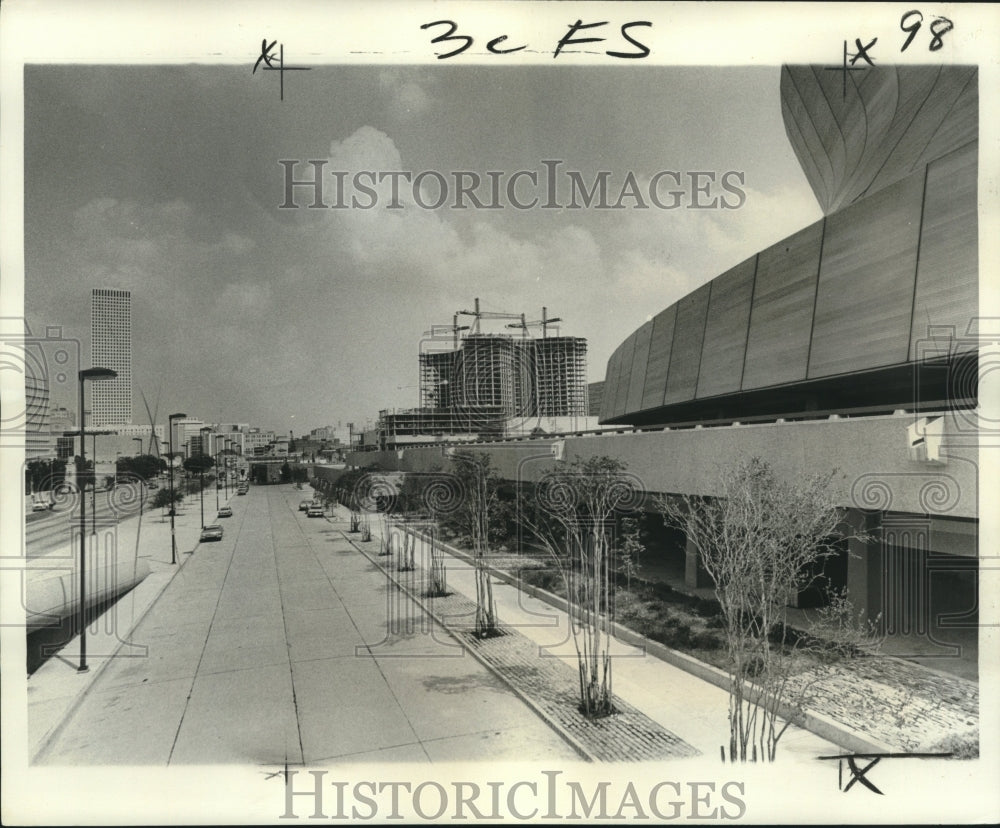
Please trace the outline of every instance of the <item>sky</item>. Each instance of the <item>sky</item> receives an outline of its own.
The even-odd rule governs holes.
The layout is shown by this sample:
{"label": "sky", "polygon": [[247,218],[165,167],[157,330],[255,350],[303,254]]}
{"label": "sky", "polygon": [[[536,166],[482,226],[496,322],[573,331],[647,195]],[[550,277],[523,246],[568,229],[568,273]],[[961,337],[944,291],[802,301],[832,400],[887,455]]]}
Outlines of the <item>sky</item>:
{"label": "sky", "polygon": [[[280,100],[278,74],[237,66],[25,66],[25,307],[32,333],[54,324],[89,348],[89,295],[94,286],[132,291],[134,423],[147,423],[140,391],[163,419],[177,410],[210,422],[243,422],[297,435],[319,426],[374,421],[380,409],[417,406],[418,356],[431,325],[446,325],[478,297],[484,311],[561,317],[559,334],[588,339],[589,381],[602,380],[609,355],[634,329],[692,289],[822,216],[785,135],[779,106],[779,67],[535,66],[326,66],[285,73],[284,101]],[[299,209],[285,209],[284,160],[298,160],[295,177],[311,177],[310,160],[325,160],[324,202],[336,202],[334,171],[343,171],[345,209],[310,209],[311,190],[294,190]],[[402,180],[394,210],[387,179],[371,198],[352,186],[354,174],[363,170],[441,173],[449,187],[447,203],[436,210],[437,178],[428,174],[417,194]],[[641,196],[622,198],[622,209],[570,208],[570,170],[589,188],[604,171],[611,204],[632,175]],[[476,191],[485,208],[454,209],[454,171],[474,171],[484,182]],[[507,198],[505,186],[521,170],[539,174],[538,187],[522,176],[513,195],[524,203],[538,196],[540,205],[518,210]],[[546,161],[557,161],[558,209],[544,209]],[[661,205],[681,201],[676,209],[660,209],[648,199],[650,180],[665,170],[682,176],[657,179]],[[692,194],[690,171],[715,174],[707,192]],[[501,184],[498,209],[490,209],[489,170]],[[75,398],[53,388],[53,402],[76,410]],[[740,176],[727,179],[743,196],[720,186],[725,172]],[[715,209],[692,209],[692,205],[717,200]]]}

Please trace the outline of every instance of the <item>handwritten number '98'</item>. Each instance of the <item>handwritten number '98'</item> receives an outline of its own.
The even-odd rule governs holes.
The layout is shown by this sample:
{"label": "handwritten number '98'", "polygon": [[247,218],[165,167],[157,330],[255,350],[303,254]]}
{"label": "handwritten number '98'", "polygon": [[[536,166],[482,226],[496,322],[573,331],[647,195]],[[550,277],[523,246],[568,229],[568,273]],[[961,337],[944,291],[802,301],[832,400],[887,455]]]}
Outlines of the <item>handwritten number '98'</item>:
{"label": "handwritten number '98'", "polygon": [[[923,15],[919,10],[911,10],[904,14],[900,21],[900,28],[908,35],[900,51],[904,53],[922,27]],[[930,24],[929,28],[932,36],[929,45],[929,51],[939,51],[943,45],[943,36],[954,28],[952,21],[945,17],[936,17]]]}

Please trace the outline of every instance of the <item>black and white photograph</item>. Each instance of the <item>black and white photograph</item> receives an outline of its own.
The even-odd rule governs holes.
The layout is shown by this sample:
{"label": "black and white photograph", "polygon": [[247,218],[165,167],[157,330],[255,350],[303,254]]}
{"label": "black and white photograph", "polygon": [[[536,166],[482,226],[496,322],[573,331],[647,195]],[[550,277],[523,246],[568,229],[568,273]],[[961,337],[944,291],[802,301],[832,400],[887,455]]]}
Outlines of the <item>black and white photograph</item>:
{"label": "black and white photograph", "polygon": [[5,825],[482,822],[991,823],[1000,820],[1000,586],[996,512],[1000,409],[998,153],[1000,14],[990,5],[583,2],[82,3],[13,1],[0,10],[0,256],[3,815]]}

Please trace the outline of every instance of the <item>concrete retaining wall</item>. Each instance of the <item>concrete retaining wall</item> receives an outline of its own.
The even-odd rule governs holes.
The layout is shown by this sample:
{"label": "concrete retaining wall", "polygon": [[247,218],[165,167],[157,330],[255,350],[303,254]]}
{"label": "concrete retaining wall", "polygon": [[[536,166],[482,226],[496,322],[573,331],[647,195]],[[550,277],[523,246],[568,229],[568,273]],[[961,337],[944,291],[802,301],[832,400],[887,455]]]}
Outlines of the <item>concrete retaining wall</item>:
{"label": "concrete retaining wall", "polygon": [[[910,460],[907,428],[913,421],[912,415],[886,416],[640,432],[463,445],[454,450],[490,455],[494,467],[507,479],[534,481],[556,464],[555,453],[561,452],[565,462],[604,455],[619,459],[649,492],[715,495],[722,470],[756,455],[770,463],[778,475],[791,480],[835,471],[834,493],[842,507],[966,518],[977,517],[978,475],[976,423],[972,411],[944,414],[943,465]],[[352,452],[347,463],[358,466],[377,464],[384,470],[427,472],[449,468],[448,448],[441,445],[388,451]]]}

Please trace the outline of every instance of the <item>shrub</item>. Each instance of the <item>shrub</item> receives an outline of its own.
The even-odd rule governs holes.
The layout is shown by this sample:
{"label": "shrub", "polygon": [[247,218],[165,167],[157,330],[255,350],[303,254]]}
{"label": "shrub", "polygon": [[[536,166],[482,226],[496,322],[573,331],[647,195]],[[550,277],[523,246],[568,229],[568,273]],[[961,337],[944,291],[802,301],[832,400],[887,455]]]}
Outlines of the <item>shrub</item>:
{"label": "shrub", "polygon": [[661,637],[657,639],[668,646],[676,648],[690,648],[692,641],[692,632],[690,626],[686,623],[675,618],[667,618],[666,623],[661,625]]}
{"label": "shrub", "polygon": [[563,580],[558,572],[548,569],[520,569],[520,577],[522,582],[557,594],[562,594],[563,590]]}
{"label": "shrub", "polygon": [[723,642],[719,637],[709,632],[701,632],[694,635],[691,642],[693,648],[704,650],[714,650],[723,648]]}
{"label": "shrub", "polygon": [[683,594],[676,591],[668,584],[661,582],[651,582],[645,581],[644,585],[648,591],[651,597],[663,601],[683,604],[689,599]]}
{"label": "shrub", "polygon": [[721,606],[716,598],[707,599],[699,597],[695,599],[694,609],[697,614],[705,618],[721,618]]}
{"label": "shrub", "polygon": [[940,740],[931,746],[927,752],[938,753],[953,753],[951,758],[960,760],[979,759],[979,737],[978,730],[963,733],[950,735]]}

